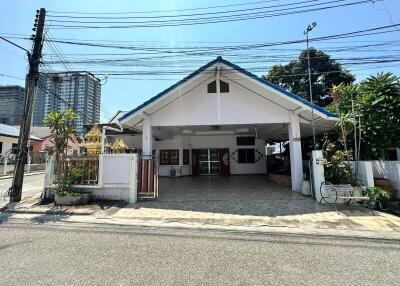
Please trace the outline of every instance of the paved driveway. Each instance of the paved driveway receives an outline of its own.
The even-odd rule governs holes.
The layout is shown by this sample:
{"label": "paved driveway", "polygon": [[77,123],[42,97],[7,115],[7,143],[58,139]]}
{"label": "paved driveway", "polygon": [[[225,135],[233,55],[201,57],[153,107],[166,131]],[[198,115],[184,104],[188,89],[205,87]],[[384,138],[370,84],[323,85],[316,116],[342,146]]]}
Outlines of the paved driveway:
{"label": "paved driveway", "polygon": [[298,193],[292,191],[289,187],[275,184],[267,180],[266,176],[262,175],[237,175],[228,177],[212,176],[208,176],[172,178],[161,177],[159,184],[159,199],[155,201],[142,202],[138,204],[142,207],[153,207],[157,208],[204,212],[208,212],[243,215],[262,216],[273,216],[292,215],[318,212],[327,210],[327,207],[321,206],[309,197],[305,197]]}
{"label": "paved driveway", "polygon": [[261,175],[247,176],[217,177],[193,177],[171,178],[160,178],[159,185],[159,199],[154,201],[144,201],[129,205],[116,213],[113,217],[128,219],[151,220],[159,220],[189,224],[197,223],[206,224],[252,226],[281,226],[298,228],[319,229],[364,230],[383,231],[400,231],[400,218],[388,214],[380,213],[374,215],[368,210],[357,205],[337,207],[339,211],[332,205],[320,205],[309,197],[305,197],[298,193],[293,192],[290,188],[269,182],[265,176]]}

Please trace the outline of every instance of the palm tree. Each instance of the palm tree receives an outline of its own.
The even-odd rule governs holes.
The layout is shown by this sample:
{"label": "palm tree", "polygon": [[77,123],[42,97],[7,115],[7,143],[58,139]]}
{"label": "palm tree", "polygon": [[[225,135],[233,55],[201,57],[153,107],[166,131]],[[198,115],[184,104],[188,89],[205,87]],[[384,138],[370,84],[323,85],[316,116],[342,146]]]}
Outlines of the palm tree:
{"label": "palm tree", "polygon": [[76,115],[74,111],[70,108],[60,112],[58,111],[52,111],[46,115],[44,120],[44,124],[50,128],[52,140],[51,141],[54,145],[55,160],[56,172],[57,183],[59,184],[63,181],[62,170],[62,159],[67,155],[68,145],[68,141],[76,132],[73,126],[74,120],[76,119]]}

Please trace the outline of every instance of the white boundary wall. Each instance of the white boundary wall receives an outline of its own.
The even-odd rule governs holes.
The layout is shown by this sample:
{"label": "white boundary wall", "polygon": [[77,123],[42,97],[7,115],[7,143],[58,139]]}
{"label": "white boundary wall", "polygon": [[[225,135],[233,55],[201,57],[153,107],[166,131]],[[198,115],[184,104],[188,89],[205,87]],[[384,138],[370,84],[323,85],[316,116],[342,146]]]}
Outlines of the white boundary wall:
{"label": "white boundary wall", "polygon": [[[371,161],[358,161],[358,178],[364,186],[369,187],[373,187],[374,185],[374,180],[373,169]],[[353,174],[354,176],[356,172],[355,169],[356,162],[355,161],[351,161],[351,162]]]}
{"label": "white boundary wall", "polygon": [[400,198],[400,161],[371,161],[372,165],[373,173],[374,178],[379,178],[388,179],[392,184],[395,189],[396,190],[395,195],[396,198]]}
{"label": "white boundary wall", "polygon": [[[313,184],[315,200],[319,202],[321,201],[321,195],[320,191],[321,183],[325,182],[324,169],[324,165],[315,163],[319,160],[323,159],[322,151],[318,150],[319,151],[312,151],[312,164],[313,180]],[[358,168],[358,177],[364,186],[368,187],[373,187],[374,185],[373,162],[369,161],[359,161]],[[351,162],[353,170],[353,175],[355,172],[355,162]],[[345,200],[338,200],[337,203],[345,203]],[[325,197],[325,189],[322,189],[323,193]],[[325,199],[329,201],[331,199]],[[335,201],[331,200],[333,202]]]}
{"label": "white boundary wall", "polygon": [[[131,203],[137,202],[137,166],[138,154],[99,154],[99,177],[97,185],[77,185],[76,188],[83,189],[89,191],[94,195],[95,199],[114,200],[122,200]],[[52,159],[47,160],[44,187],[47,188],[51,188],[54,180],[54,160]]]}

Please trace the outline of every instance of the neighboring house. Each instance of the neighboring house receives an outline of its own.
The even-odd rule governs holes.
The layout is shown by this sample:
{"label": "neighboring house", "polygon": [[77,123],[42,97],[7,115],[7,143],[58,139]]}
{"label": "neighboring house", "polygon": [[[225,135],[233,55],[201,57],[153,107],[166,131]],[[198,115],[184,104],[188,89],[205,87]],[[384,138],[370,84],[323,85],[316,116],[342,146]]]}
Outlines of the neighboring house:
{"label": "neighboring house", "polygon": [[[3,124],[0,123],[0,153],[1,157],[2,157],[6,156],[9,151],[14,147],[17,147],[19,135],[19,128]],[[38,143],[40,144],[42,141],[40,138],[32,135],[30,138],[31,140],[31,145]]]}
{"label": "neighboring house", "polygon": [[[41,139],[41,141],[30,142],[33,147],[33,151],[44,151],[49,150],[55,145],[52,141],[51,133],[49,127],[35,126],[33,126],[32,129],[31,134]],[[80,152],[80,147],[81,139],[77,136],[71,136],[71,137],[68,142],[68,154],[70,155],[75,154],[79,154]]]}
{"label": "neighboring house", "polygon": [[289,141],[292,188],[295,191],[301,191],[303,176],[301,137],[312,136],[312,120],[314,123],[316,132],[320,133],[334,128],[337,118],[333,114],[282,88],[247,71],[228,61],[218,57],[185,78],[149,100],[118,118],[120,125],[143,133],[124,137],[125,145],[135,146],[144,157],[157,156],[159,163],[159,175],[175,174],[196,176],[201,175],[266,174],[266,141]]}

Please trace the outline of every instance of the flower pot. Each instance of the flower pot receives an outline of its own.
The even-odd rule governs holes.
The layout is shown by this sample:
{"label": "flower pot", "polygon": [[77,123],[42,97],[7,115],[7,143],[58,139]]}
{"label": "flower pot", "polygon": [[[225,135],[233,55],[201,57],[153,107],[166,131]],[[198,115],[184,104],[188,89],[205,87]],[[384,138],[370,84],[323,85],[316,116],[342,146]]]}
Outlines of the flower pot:
{"label": "flower pot", "polygon": [[310,181],[308,180],[303,180],[302,189],[302,195],[307,196],[311,196],[311,192]]}
{"label": "flower pot", "polygon": [[67,195],[61,196],[57,193],[56,193],[54,198],[56,206],[57,205],[83,205],[88,203],[90,198],[90,195],[86,193],[80,194]]}

